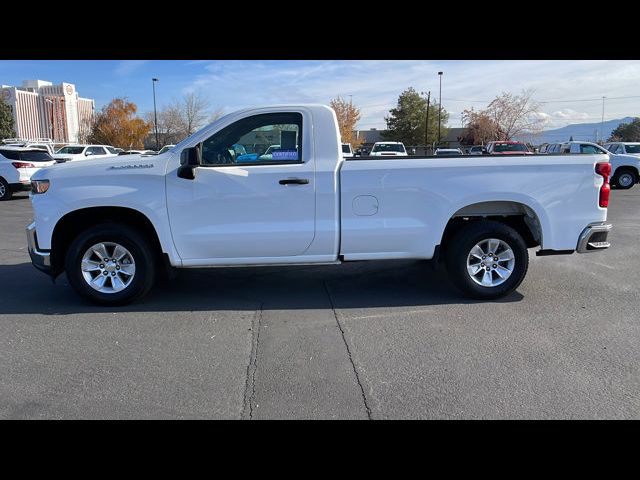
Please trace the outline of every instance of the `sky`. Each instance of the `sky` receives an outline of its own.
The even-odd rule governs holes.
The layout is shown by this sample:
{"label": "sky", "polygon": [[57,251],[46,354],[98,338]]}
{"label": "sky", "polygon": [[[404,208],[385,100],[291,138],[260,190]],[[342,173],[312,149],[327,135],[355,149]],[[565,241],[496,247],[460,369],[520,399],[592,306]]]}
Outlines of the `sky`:
{"label": "sky", "polygon": [[542,60],[517,61],[475,60],[468,61],[342,60],[236,60],[213,61],[159,60],[92,61],[74,60],[29,60],[25,61],[0,61],[0,84],[18,86],[26,79],[36,79],[75,84],[80,96],[95,99],[97,110],[116,97],[125,97],[137,104],[140,113],[153,110],[152,78],[157,77],[156,98],[159,109],[188,92],[199,92],[209,99],[212,111],[222,108],[227,113],[246,107],[286,103],[326,103],[338,96],[351,100],[362,110],[358,129],[385,128],[384,116],[395,106],[399,94],[410,86],[421,92],[431,91],[431,99],[438,98],[439,82],[437,71],[442,71],[442,105],[450,114],[448,126],[461,127],[461,112],[467,108],[481,109],[502,92],[520,93],[524,89],[532,89],[534,100],[542,102],[540,111],[545,123],[545,129],[559,128],[568,124],[600,122],[602,115],[602,97],[606,96],[604,121],[629,116],[640,116],[640,61]]}

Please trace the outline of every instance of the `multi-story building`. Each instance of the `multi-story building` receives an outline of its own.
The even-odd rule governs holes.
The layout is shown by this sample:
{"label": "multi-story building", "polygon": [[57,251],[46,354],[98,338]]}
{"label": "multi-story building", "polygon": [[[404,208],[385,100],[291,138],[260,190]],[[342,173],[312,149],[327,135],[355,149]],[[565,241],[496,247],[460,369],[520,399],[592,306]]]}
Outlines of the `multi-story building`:
{"label": "multi-story building", "polygon": [[74,84],[64,82],[55,86],[51,82],[39,80],[27,80],[19,87],[0,85],[0,94],[4,100],[11,108],[15,124],[16,137],[24,139],[50,138],[57,143],[71,143],[84,142],[89,132],[95,109],[94,99],[80,98]]}

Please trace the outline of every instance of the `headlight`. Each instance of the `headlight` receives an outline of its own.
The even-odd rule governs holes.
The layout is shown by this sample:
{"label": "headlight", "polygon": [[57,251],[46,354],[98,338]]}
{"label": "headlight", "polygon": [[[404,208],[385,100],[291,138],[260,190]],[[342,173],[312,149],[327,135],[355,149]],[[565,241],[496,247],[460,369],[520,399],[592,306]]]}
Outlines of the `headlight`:
{"label": "headlight", "polygon": [[31,180],[31,190],[32,194],[42,194],[46,192],[49,188],[50,184],[50,180]]}

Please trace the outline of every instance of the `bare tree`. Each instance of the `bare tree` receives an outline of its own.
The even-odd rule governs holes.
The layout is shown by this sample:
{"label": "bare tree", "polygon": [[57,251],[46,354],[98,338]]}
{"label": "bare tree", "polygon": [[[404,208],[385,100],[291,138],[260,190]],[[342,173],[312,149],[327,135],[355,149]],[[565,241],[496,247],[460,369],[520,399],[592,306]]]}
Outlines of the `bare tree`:
{"label": "bare tree", "polygon": [[482,113],[494,121],[498,128],[499,140],[509,140],[518,135],[525,133],[539,133],[542,129],[544,125],[543,119],[538,116],[540,104],[532,100],[533,90],[523,90],[520,95],[514,95],[510,93],[504,92],[493,100]]}
{"label": "bare tree", "polygon": [[95,119],[93,117],[82,117],[79,122],[78,135],[78,143],[85,144],[89,142],[89,138],[91,135],[93,128],[93,123]]}
{"label": "bare tree", "polygon": [[209,106],[209,100],[199,92],[192,92],[185,95],[181,103],[181,110],[184,130],[187,136],[189,136],[203,126],[208,117],[207,113]]}
{"label": "bare tree", "polygon": [[479,144],[494,140],[510,140],[514,137],[526,134],[534,136],[540,133],[544,125],[544,120],[538,115],[540,104],[532,100],[532,90],[523,90],[520,95],[514,95],[510,93],[504,92],[493,100],[484,110],[476,111],[472,109],[463,111],[462,117],[463,123],[467,129],[464,142],[468,144]]}
{"label": "bare tree", "polygon": [[[158,132],[162,145],[177,143],[186,137],[183,118],[182,117],[181,107],[179,102],[175,101],[174,103],[164,107],[157,112],[158,128]],[[153,124],[155,119],[153,112],[147,112],[144,119]]]}
{"label": "bare tree", "polygon": [[216,107],[212,112],[210,117],[209,118],[209,123],[213,123],[214,122],[226,114],[223,107]]}
{"label": "bare tree", "polygon": [[339,96],[330,101],[330,105],[335,111],[337,118],[342,141],[344,143],[358,144],[362,142],[355,138],[354,132],[356,124],[360,119],[360,110],[353,105],[351,101],[348,102]]}

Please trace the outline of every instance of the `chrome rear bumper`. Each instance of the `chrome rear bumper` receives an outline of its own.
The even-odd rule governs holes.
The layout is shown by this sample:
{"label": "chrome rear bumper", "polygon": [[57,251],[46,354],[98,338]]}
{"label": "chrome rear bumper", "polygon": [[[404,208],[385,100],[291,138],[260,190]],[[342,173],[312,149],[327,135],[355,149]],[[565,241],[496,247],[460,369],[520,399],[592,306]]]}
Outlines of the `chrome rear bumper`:
{"label": "chrome rear bumper", "polygon": [[609,232],[612,228],[612,224],[601,222],[590,224],[584,229],[579,238],[576,250],[579,253],[583,253],[592,252],[605,249],[610,247],[610,242],[607,240]]}

